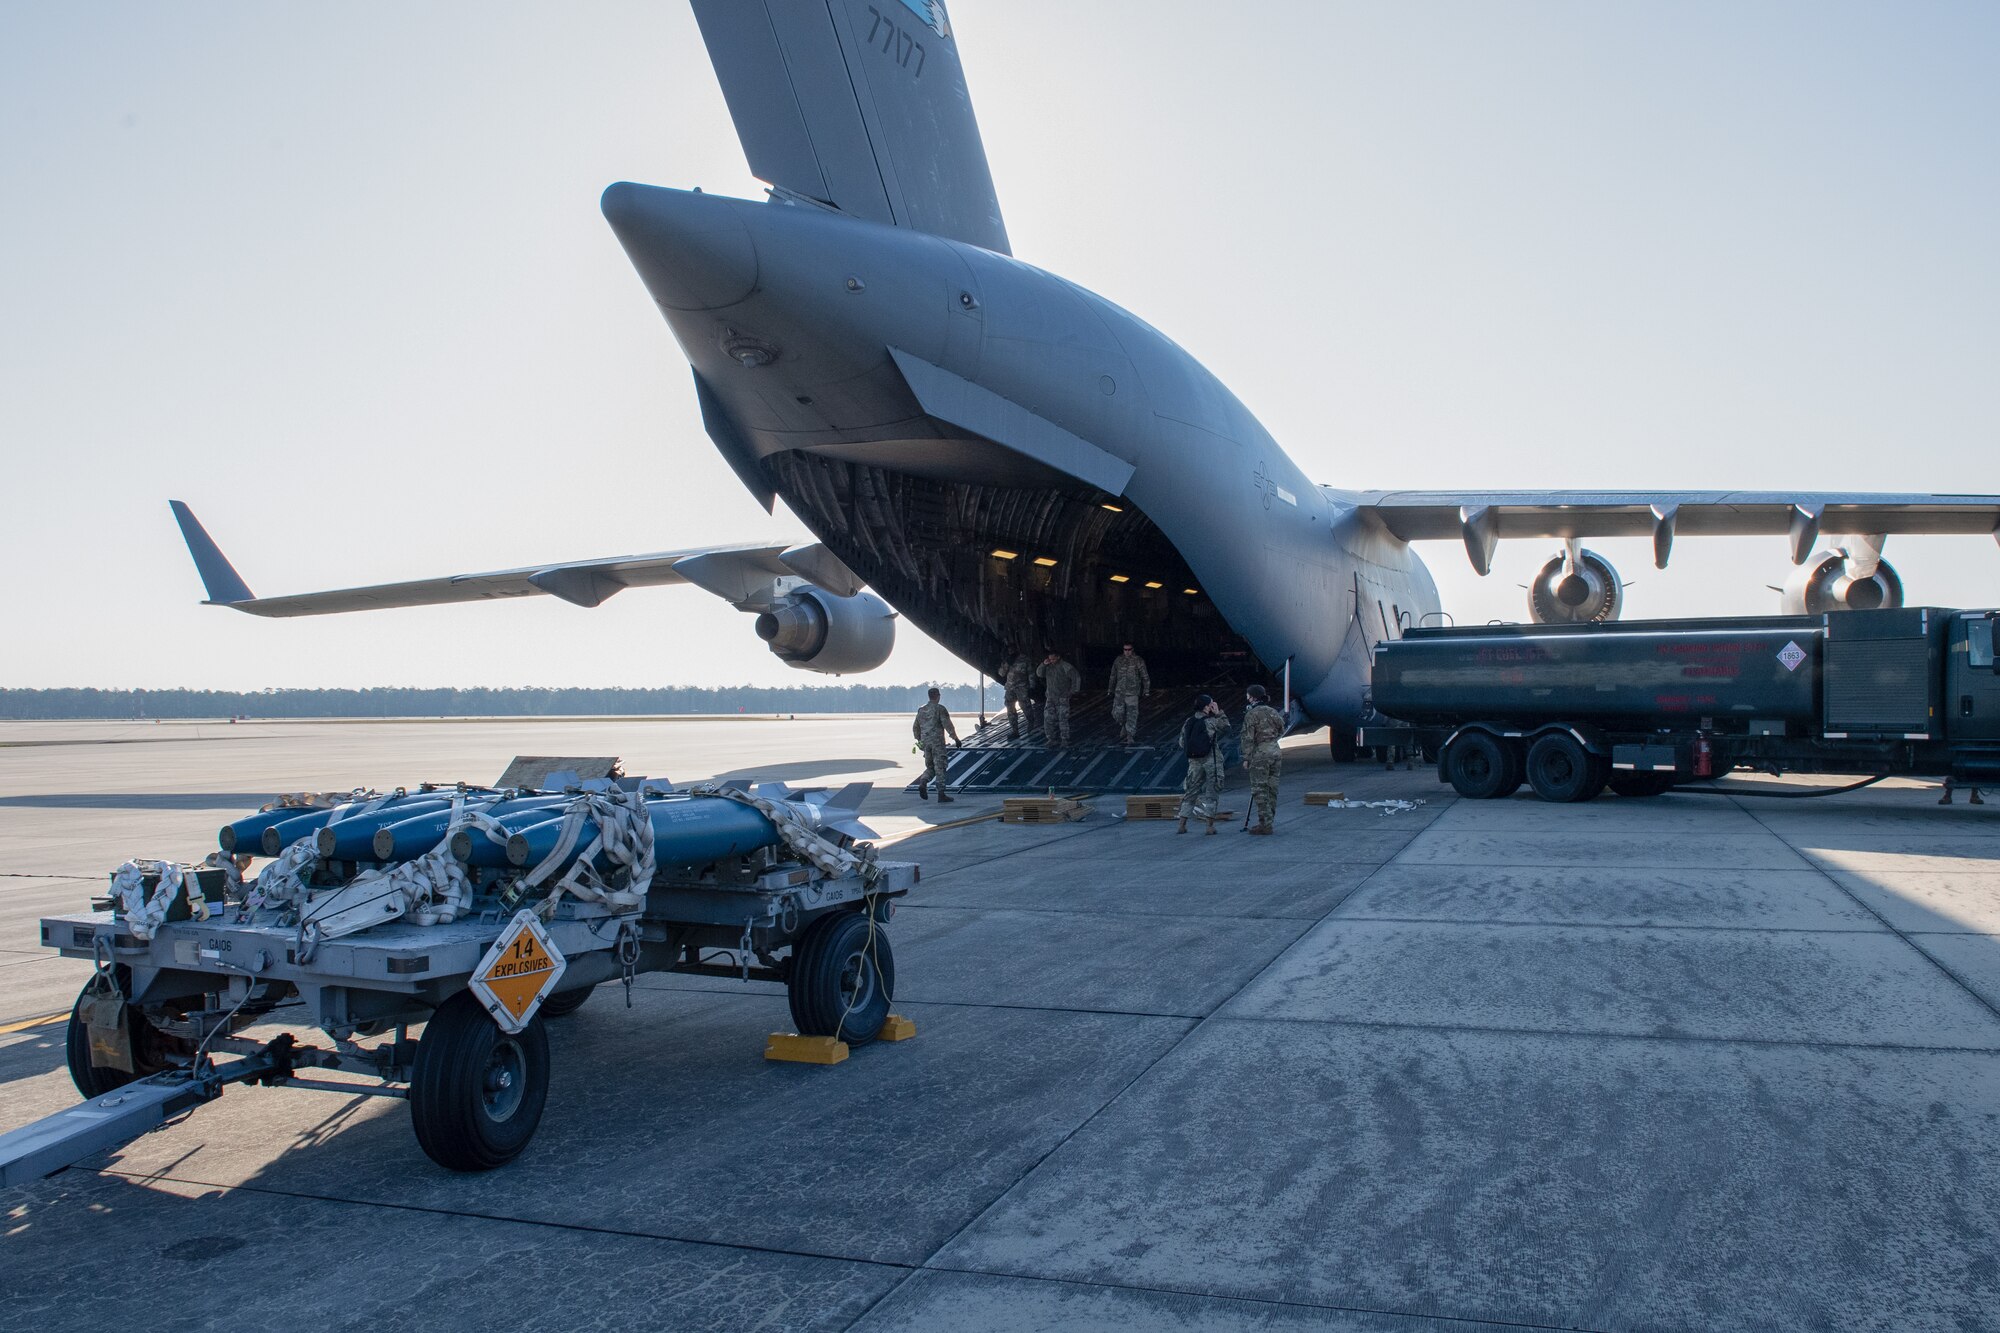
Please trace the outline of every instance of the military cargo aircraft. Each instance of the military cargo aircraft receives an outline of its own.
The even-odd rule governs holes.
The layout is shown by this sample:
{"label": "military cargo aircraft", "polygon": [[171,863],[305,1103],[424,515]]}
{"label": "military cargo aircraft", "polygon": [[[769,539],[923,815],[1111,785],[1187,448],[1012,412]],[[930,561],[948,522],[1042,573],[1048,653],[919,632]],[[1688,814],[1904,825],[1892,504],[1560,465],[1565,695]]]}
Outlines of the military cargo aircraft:
{"label": "military cargo aircraft", "polygon": [[1091,674],[1133,641],[1162,685],[1202,685],[1230,673],[1286,680],[1296,720],[1350,725],[1361,713],[1372,645],[1440,613],[1436,586],[1411,542],[1456,539],[1482,575],[1503,537],[1560,542],[1530,588],[1529,615],[1546,623],[1616,619],[1622,602],[1619,573],[1582,540],[1647,535],[1662,569],[1678,536],[1773,534],[1789,541],[1788,609],[1803,612],[1898,605],[1902,584],[1881,553],[1889,534],[1995,533],[2000,496],[1796,492],[1352,491],[1308,479],[1241,401],[1161,331],[1092,292],[1014,257],[942,0],[693,0],[703,38],[753,173],[771,188],[760,202],[623,182],[604,190],[601,209],[692,368],[705,430],[746,488],[767,510],[781,497],[817,542],[672,551],[271,598],[254,597],[183,504],[174,506],[213,603],[258,615],[289,616],[546,594],[591,607],[625,587],[690,582],[755,615],[755,631],[791,666],[836,674],[869,670],[887,659],[899,613],[972,665],[989,671],[1012,646],[1059,648]]}

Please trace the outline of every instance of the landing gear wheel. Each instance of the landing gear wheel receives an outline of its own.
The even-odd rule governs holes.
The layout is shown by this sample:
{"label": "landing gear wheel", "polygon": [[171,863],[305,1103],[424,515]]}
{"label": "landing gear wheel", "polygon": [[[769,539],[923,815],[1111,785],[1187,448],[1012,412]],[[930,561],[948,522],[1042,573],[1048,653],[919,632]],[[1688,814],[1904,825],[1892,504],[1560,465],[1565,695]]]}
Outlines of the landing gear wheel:
{"label": "landing gear wheel", "polygon": [[1598,761],[1568,732],[1556,732],[1541,737],[1529,748],[1525,767],[1527,780],[1537,796],[1546,801],[1557,803],[1572,803],[1590,800],[1603,789],[1605,778]]}
{"label": "landing gear wheel", "polygon": [[[124,1021],[136,1073],[92,1064],[90,1031],[84,1014],[85,1006],[99,997],[101,982],[95,977],[82,988],[68,1019],[65,1044],[66,1065],[73,1083],[83,1097],[90,1100],[144,1077],[164,1071],[174,1063],[168,1056],[176,1044],[147,1021],[137,1006],[125,1006]],[[130,986],[129,972],[120,967],[118,982],[121,989]]]}
{"label": "landing gear wheel", "polygon": [[582,1007],[594,995],[595,985],[561,992],[544,998],[538,1012],[541,1017],[553,1019],[568,1016]]}
{"label": "landing gear wheel", "polygon": [[802,1035],[835,1036],[853,1048],[874,1040],[888,1015],[893,996],[895,971],[893,955],[885,929],[866,911],[843,911],[824,915],[810,924],[794,946],[787,993],[796,1030]]}
{"label": "landing gear wheel", "polygon": [[1508,795],[1518,788],[1520,778],[1517,759],[1511,747],[1501,740],[1485,732],[1465,732],[1452,740],[1444,755],[1445,776],[1458,794],[1468,799],[1492,799]]}
{"label": "landing gear wheel", "polygon": [[526,1147],[541,1119],[550,1081],[548,1037],[538,1014],[519,1034],[505,1034],[470,991],[460,991],[439,1007],[428,1023],[419,1043],[409,1094],[413,1128],[424,1152],[442,1167],[465,1172],[489,1170],[508,1163]]}
{"label": "landing gear wheel", "polygon": [[1618,772],[1609,776],[1607,784],[1612,792],[1620,797],[1637,798],[1654,797],[1667,793],[1674,784],[1674,777],[1670,774],[1653,772],[1640,773],[1630,772]]}

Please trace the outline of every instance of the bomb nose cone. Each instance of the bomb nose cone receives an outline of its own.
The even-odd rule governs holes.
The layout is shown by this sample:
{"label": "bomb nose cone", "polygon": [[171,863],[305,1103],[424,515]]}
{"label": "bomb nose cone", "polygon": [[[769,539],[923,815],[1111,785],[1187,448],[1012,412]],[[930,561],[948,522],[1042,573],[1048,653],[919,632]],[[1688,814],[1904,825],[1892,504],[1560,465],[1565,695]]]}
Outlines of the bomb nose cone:
{"label": "bomb nose cone", "polygon": [[754,290],[758,276],[757,254],[750,234],[730,201],[697,193],[619,182],[607,187],[601,199],[602,211],[655,301],[666,308],[684,311],[714,310],[737,304]]}

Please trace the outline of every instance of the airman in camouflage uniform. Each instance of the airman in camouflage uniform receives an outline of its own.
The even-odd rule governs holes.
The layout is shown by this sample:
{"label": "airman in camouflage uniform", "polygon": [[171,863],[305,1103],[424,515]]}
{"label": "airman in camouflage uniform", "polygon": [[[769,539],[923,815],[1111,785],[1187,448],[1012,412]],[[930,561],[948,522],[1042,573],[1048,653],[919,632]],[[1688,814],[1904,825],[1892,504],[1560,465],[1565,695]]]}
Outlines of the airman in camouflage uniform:
{"label": "airman in camouflage uniform", "polygon": [[1246,691],[1248,707],[1239,738],[1241,756],[1251,784],[1251,805],[1258,821],[1254,827],[1245,826],[1247,832],[1269,835],[1273,830],[1280,773],[1280,739],[1285,729],[1285,718],[1267,703],[1268,695],[1264,686],[1253,684]]}
{"label": "airman in camouflage uniform", "polygon": [[1135,743],[1140,707],[1140,698],[1150,695],[1150,676],[1144,659],[1136,654],[1132,644],[1126,643],[1111,666],[1107,694],[1111,701],[1112,716],[1119,728],[1122,743],[1129,745]]}
{"label": "airman in camouflage uniform", "polygon": [[946,789],[947,752],[945,738],[948,733],[953,744],[960,743],[954,724],[948,711],[941,702],[939,689],[934,687],[928,690],[928,702],[917,710],[913,724],[913,736],[918,742],[927,763],[918,784],[917,793],[921,799],[928,799],[928,785],[935,777],[938,787],[938,799],[941,804],[955,802]]}
{"label": "airman in camouflage uniform", "polygon": [[1057,653],[1051,650],[1037,672],[1045,684],[1046,694],[1043,705],[1043,731],[1048,742],[1057,748],[1067,748],[1070,736],[1069,717],[1071,697],[1081,689],[1081,677],[1076,667],[1065,660]]}
{"label": "airman in camouflage uniform", "polygon": [[[1207,834],[1215,834],[1215,817],[1219,804],[1224,762],[1221,746],[1230,724],[1223,710],[1207,694],[1197,696],[1194,714],[1183,725],[1180,741],[1183,750],[1190,750],[1190,739],[1206,737],[1207,751],[1203,754],[1189,753],[1182,800],[1179,807],[1177,833],[1185,833],[1190,815],[1196,815],[1207,821]],[[1199,742],[1191,748],[1200,749]]]}
{"label": "airman in camouflage uniform", "polygon": [[1013,739],[1020,739],[1020,713],[1026,713],[1030,730],[1037,725],[1031,693],[1031,685],[1034,667],[1026,653],[1018,649],[1013,649],[1009,658],[996,674],[1003,684],[1005,706]]}

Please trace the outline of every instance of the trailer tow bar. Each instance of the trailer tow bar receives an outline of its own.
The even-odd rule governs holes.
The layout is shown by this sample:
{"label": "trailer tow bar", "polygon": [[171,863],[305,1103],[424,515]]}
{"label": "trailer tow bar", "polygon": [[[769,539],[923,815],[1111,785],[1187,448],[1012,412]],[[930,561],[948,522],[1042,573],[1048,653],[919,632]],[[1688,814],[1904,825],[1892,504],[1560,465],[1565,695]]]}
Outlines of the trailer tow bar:
{"label": "trailer tow bar", "polygon": [[290,1033],[283,1033],[250,1054],[220,1065],[206,1059],[200,1068],[175,1068],[141,1079],[0,1136],[0,1188],[29,1183],[81,1162],[96,1153],[119,1147],[203,1104],[217,1100],[229,1084],[246,1081],[274,1087],[282,1083],[360,1093],[377,1091],[365,1086],[294,1078],[296,1068],[324,1063],[331,1053],[297,1045]]}

